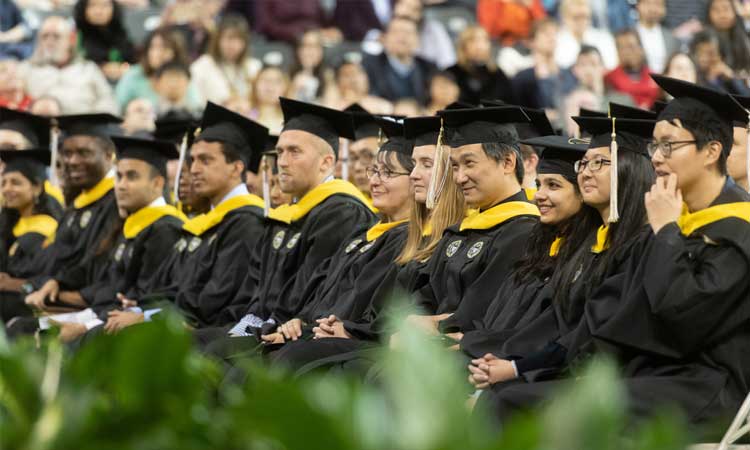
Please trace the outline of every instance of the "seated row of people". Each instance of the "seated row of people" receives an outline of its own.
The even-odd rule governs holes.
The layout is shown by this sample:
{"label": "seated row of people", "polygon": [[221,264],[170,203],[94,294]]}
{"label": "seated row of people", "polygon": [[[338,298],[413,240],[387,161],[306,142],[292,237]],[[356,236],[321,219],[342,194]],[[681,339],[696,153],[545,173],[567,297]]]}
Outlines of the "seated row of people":
{"label": "seated row of people", "polygon": [[[1,299],[20,310],[24,303],[46,314],[86,308],[80,313],[11,319],[7,326],[11,335],[32,332],[60,322],[65,339],[81,343],[96,332],[114,332],[157,317],[165,309],[175,309],[193,329],[197,348],[238,368],[242,359],[259,357],[302,373],[334,367],[373,371],[372,348],[399,345],[399,336],[386,326],[388,306],[404,301],[420,312],[406,322],[434,336],[467,362],[467,379],[476,389],[476,398],[502,419],[537,404],[595,354],[610,354],[620,363],[634,415],[649,415],[666,406],[679,406],[691,422],[701,423],[734,414],[750,387],[742,350],[750,336],[749,283],[744,275],[750,265],[750,196],[726,175],[736,129],[747,130],[748,114],[738,100],[726,94],[656,75],[654,80],[674,98],[659,114],[621,110],[604,117],[574,117],[588,140],[546,135],[521,139],[518,131],[530,126],[533,112],[509,105],[448,109],[433,117],[371,117],[383,137],[373,164],[366,169],[370,199],[348,182],[334,178],[340,138],[357,138],[352,114],[281,98],[286,123],[274,149],[279,187],[293,202],[276,208],[246,190],[242,178],[247,169],[257,172],[269,138],[266,128],[210,103],[191,147],[181,199],[200,211],[200,198],[210,202],[208,209],[188,219],[163,198],[166,160],[176,158],[175,146],[148,139],[103,137],[99,118],[59,122],[66,134],[60,153],[68,180],[82,190],[62,219],[53,243],[40,245],[30,271],[12,277],[21,294]],[[520,145],[541,149],[533,204],[524,189],[524,161]],[[115,181],[107,175],[113,152],[117,154]],[[77,250],[77,235],[88,240]]]}

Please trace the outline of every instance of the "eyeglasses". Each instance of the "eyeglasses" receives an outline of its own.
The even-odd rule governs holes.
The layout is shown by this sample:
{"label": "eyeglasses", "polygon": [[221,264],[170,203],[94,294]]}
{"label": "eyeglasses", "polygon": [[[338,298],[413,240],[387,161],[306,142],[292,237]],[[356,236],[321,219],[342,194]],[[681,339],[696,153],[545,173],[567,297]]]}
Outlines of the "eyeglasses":
{"label": "eyeglasses", "polygon": [[[682,148],[689,144],[694,144],[696,143],[695,139],[690,141],[684,141],[662,142],[649,142],[647,145],[647,150],[650,157],[654,156],[657,150],[666,158],[670,157],[672,152],[677,149]],[[680,146],[675,147],[676,143]]]}
{"label": "eyeglasses", "polygon": [[604,158],[595,158],[597,159],[588,160],[584,159],[574,162],[574,168],[575,172],[579,174],[583,172],[587,167],[592,173],[600,170],[605,165],[610,165],[612,161]]}
{"label": "eyeglasses", "polygon": [[374,166],[367,167],[365,172],[367,177],[370,178],[377,176],[382,180],[394,178],[400,176],[407,176],[411,173],[394,172],[387,168],[384,168],[380,170]]}

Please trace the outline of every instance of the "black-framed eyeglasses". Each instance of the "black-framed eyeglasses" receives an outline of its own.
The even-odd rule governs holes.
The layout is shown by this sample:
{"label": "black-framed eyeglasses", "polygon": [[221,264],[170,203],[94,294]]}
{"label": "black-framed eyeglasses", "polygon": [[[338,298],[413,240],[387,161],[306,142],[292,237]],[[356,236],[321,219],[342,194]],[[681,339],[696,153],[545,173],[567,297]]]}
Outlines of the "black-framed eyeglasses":
{"label": "black-framed eyeglasses", "polygon": [[656,142],[654,141],[647,143],[647,150],[650,157],[654,156],[657,150],[660,151],[665,158],[669,158],[674,150],[677,150],[686,146],[689,144],[695,144],[696,142],[694,139],[689,141]]}
{"label": "black-framed eyeglasses", "polygon": [[596,172],[600,170],[605,165],[611,165],[611,160],[603,158],[596,158],[591,160],[584,159],[574,162],[574,168],[575,172],[579,174],[583,172],[587,167],[592,172]]}
{"label": "black-framed eyeglasses", "polygon": [[377,175],[381,180],[394,178],[400,176],[407,176],[411,173],[398,172],[394,172],[387,168],[379,169],[375,166],[368,166],[365,172],[367,177],[371,178]]}

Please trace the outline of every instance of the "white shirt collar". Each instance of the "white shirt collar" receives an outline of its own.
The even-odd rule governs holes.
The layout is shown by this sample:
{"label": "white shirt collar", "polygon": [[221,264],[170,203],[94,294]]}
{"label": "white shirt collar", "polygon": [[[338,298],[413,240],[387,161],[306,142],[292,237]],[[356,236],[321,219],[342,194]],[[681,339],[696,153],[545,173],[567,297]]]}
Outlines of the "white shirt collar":
{"label": "white shirt collar", "polygon": [[[240,183],[231,190],[219,203],[220,204],[230,199],[242,195],[246,195],[250,193],[244,183]],[[213,211],[214,207],[212,204],[211,208]]]}
{"label": "white shirt collar", "polygon": [[167,204],[163,196],[161,196],[157,198],[148,205],[151,207],[164,206],[168,205]]}

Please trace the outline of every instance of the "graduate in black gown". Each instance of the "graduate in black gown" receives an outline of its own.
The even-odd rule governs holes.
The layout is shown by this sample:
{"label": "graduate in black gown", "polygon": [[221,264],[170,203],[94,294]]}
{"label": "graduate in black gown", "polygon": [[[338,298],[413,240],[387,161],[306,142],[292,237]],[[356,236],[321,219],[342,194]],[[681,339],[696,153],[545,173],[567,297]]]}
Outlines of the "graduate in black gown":
{"label": "graduate in black gown", "polygon": [[192,218],[183,225],[183,237],[177,241],[173,250],[184,254],[178,258],[167,258],[170,262],[179,261],[177,268],[165,269],[173,275],[166,277],[166,285],[156,286],[139,298],[128,299],[130,304],[136,303],[145,313],[127,312],[119,314],[119,320],[126,326],[141,322],[165,307],[176,307],[190,325],[197,328],[216,325],[219,316],[240,288],[252,250],[259,242],[264,230],[263,199],[248,192],[243,179],[246,170],[257,172],[268,135],[267,128],[209,101],[203,115],[200,131],[190,149],[190,174],[195,195],[209,199],[211,211]]}
{"label": "graduate in black gown", "polygon": [[386,342],[391,333],[385,326],[388,300],[401,298],[404,292],[411,291],[437,245],[444,230],[464,217],[463,195],[450,177],[445,180],[445,184],[432,209],[425,207],[434,170],[445,171],[449,164],[449,151],[436,154],[438,138],[441,128],[441,120],[437,117],[413,117],[404,119],[404,137],[413,143],[411,156],[413,168],[410,177],[413,192],[405,242],[386,275],[377,292],[371,294],[368,306],[359,317],[352,316],[346,320],[330,317],[313,329],[315,339],[306,341],[290,343],[273,355],[274,362],[297,368],[303,371],[340,364],[346,365],[357,364],[362,360],[369,364],[369,349],[377,347],[381,342]]}
{"label": "graduate in black gown", "polygon": [[494,107],[477,109],[440,111],[444,123],[445,145],[449,145],[454,181],[462,189],[467,205],[476,209],[458,224],[447,229],[424,271],[423,281],[414,293],[417,306],[425,310],[423,315],[411,316],[408,320],[432,333],[460,333],[472,329],[474,320],[483,317],[494,295],[494,288],[509,276],[514,265],[521,257],[528,234],[538,221],[539,211],[527,198],[520,184],[523,179],[523,167],[518,147],[518,136],[512,124],[529,120],[519,107]]}
{"label": "graduate in black gown", "polygon": [[46,169],[49,164],[50,152],[44,148],[39,150],[1,150],[0,157],[5,165],[2,175],[3,206],[0,217],[0,323],[4,323],[15,316],[31,315],[31,310],[25,305],[21,292],[21,287],[27,279],[40,271],[38,255],[52,242],[60,215],[59,210],[50,197],[44,195],[44,183],[46,179]]}
{"label": "graduate in black gown", "polygon": [[293,197],[295,203],[277,208],[271,213],[269,222],[248,270],[241,290],[223,316],[225,327],[204,332],[197,337],[201,343],[218,339],[230,346],[242,341],[233,341],[227,336],[252,336],[247,345],[257,344],[256,338],[273,331],[281,324],[296,317],[304,305],[300,297],[307,283],[321,264],[332,255],[354,234],[368,229],[375,221],[375,217],[360,191],[350,182],[333,178],[340,137],[353,138],[352,117],[347,113],[307,103],[281,98],[281,104],[285,119],[285,124],[276,146],[280,186],[283,192]]}
{"label": "graduate in black gown", "polygon": [[[655,122],[630,119],[577,117],[573,119],[592,137],[584,158],[576,163],[579,187],[585,203],[598,211],[604,224],[598,231],[590,249],[583,245],[559,274],[559,288],[548,311],[517,330],[490,353],[473,360],[469,369],[470,379],[478,389],[485,389],[479,399],[502,420],[517,410],[532,407],[548,397],[550,389],[557,385],[557,379],[567,376],[590,355],[591,334],[583,315],[586,306],[623,289],[630,260],[639,256],[652,236],[646,224],[645,209],[642,199],[655,177],[646,149]],[[611,193],[611,175],[617,169],[616,196]],[[617,132],[613,142],[612,135],[613,123]],[[613,166],[614,152],[618,162]]]}
{"label": "graduate in black gown", "polygon": [[59,154],[66,174],[66,182],[74,189],[82,191],[68,207],[57,230],[55,240],[44,256],[44,269],[23,286],[27,304],[44,311],[47,307],[69,305],[79,298],[78,290],[91,284],[100,277],[107,264],[108,238],[114,235],[121,224],[113,192],[114,178],[112,171],[112,162],[115,150],[109,136],[117,132],[116,125],[121,119],[108,114],[84,114],[58,117],[57,121],[65,137]]}
{"label": "graduate in black gown", "polygon": [[[556,327],[554,314],[548,311],[555,296],[562,288],[557,285],[561,280],[561,274],[579,249],[590,245],[596,230],[602,223],[598,211],[584,204],[573,163],[581,159],[587,148],[586,144],[580,141],[570,141],[567,137],[551,135],[521,141],[527,145],[542,148],[540,161],[537,168],[537,188],[535,199],[541,215],[526,244],[526,251],[513,273],[499,288],[484,318],[476,321],[475,329],[464,334],[460,343],[461,350],[474,359],[502,348],[504,343],[520,329],[546,315],[548,332],[555,334]],[[544,340],[543,325],[538,325],[528,345]]]}
{"label": "graduate in black gown", "polygon": [[[52,123],[50,118],[39,116],[25,112],[0,107],[0,150],[48,149],[51,151],[50,142]],[[50,206],[56,209],[56,214],[61,214],[64,203],[62,191],[56,186],[45,180],[44,185],[44,196],[48,198]]]}
{"label": "graduate in black gown", "polygon": [[598,350],[614,354],[622,365],[633,414],[650,415],[666,405],[677,406],[692,423],[702,423],[732,418],[750,389],[750,365],[746,352],[750,337],[750,309],[747,302],[750,286],[747,274],[750,269],[750,207],[747,193],[727,177],[726,160],[732,145],[732,122],[747,120],[747,113],[726,94],[669,78],[654,76],[655,81],[674,98],[659,115],[649,150],[658,179],[644,201],[653,238],[640,259],[634,262],[627,288],[615,309],[606,304],[589,306],[586,313]]}
{"label": "graduate in black gown", "polygon": [[116,310],[121,306],[121,298],[140,298],[144,291],[149,286],[163,259],[180,236],[182,225],[186,218],[176,207],[167,204],[164,196],[166,181],[166,160],[177,158],[178,154],[173,143],[139,138],[112,137],[117,153],[115,193],[118,208],[126,218],[110,252],[107,270],[100,279],[80,291],[84,306],[91,309],[98,317],[81,323],[71,322],[53,315],[52,319],[62,323],[61,335],[67,342],[108,321],[106,328],[109,332],[119,330],[118,316],[124,312]]}

